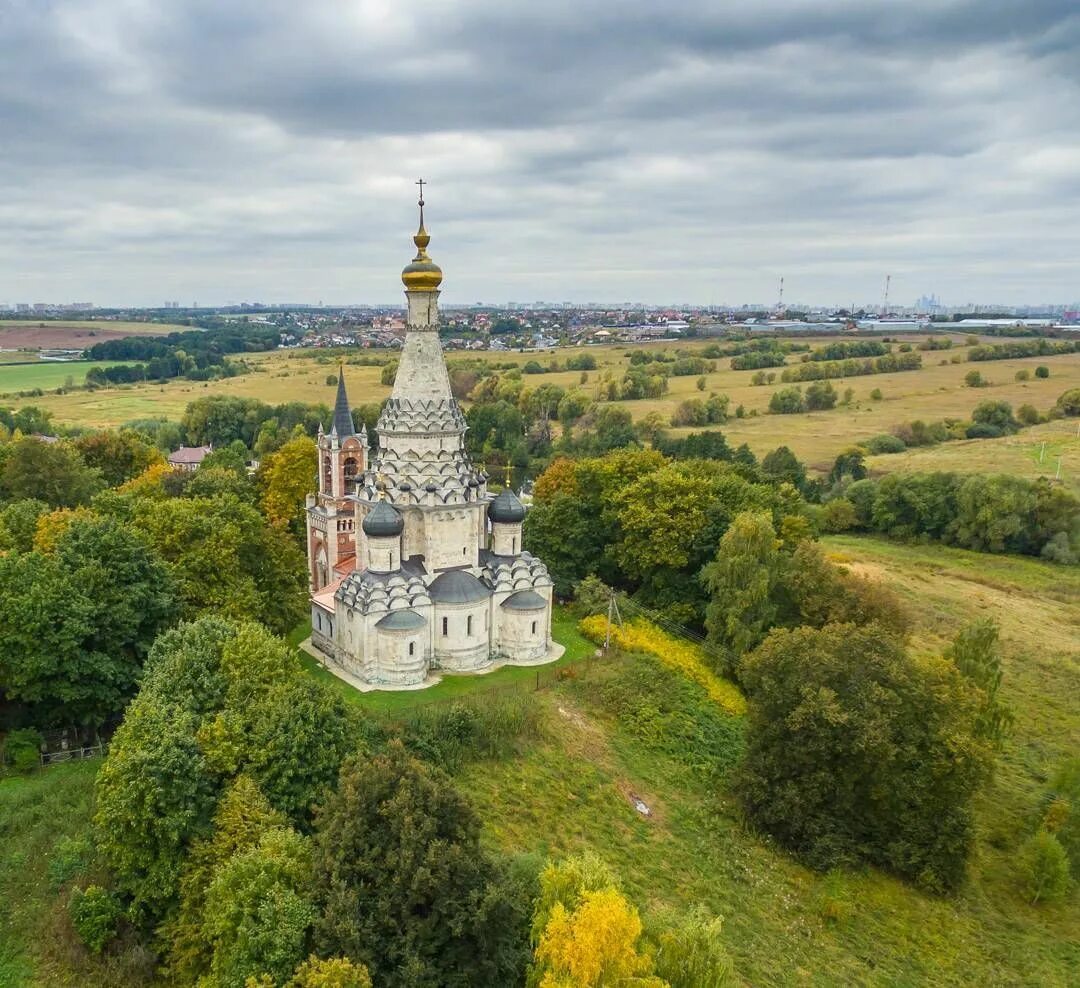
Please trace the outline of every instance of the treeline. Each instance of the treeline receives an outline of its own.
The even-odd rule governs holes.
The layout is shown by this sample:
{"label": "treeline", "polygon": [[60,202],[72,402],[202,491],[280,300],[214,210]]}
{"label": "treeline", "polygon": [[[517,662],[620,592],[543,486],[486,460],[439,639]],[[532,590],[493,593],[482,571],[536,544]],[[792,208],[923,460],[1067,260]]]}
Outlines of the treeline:
{"label": "treeline", "polygon": [[874,358],[833,360],[818,362],[810,361],[785,368],[781,375],[781,381],[792,382],[818,380],[917,370],[922,367],[922,356],[915,352],[890,353]]}
{"label": "treeline", "polygon": [[271,350],[278,346],[279,328],[230,325],[201,331],[174,332],[162,337],[130,337],[98,343],[86,349],[86,358],[96,361],[138,361],[136,367],[118,368],[93,368],[87,377],[87,384],[124,383],[147,380],[165,380],[182,377],[192,380],[207,380],[232,374],[226,356],[231,355]]}
{"label": "treeline", "polygon": [[650,372],[666,376],[693,376],[709,373],[715,370],[715,361],[703,355],[686,354],[679,351],[669,351],[657,350],[651,351],[635,350],[630,353],[629,362],[631,366],[654,365],[649,367]]}
{"label": "treeline", "polygon": [[856,340],[852,341],[839,341],[831,342],[814,350],[808,355],[810,360],[815,362],[841,360],[849,358],[880,356],[889,353],[889,347],[886,343],[875,340]]}
{"label": "treeline", "polygon": [[1080,341],[1076,342],[1040,338],[1035,340],[1016,341],[1000,344],[983,344],[970,347],[967,351],[967,360],[972,361],[988,361],[1040,356],[1049,356],[1080,352]]}
{"label": "treeline", "polygon": [[1072,564],[1080,562],[1080,498],[1043,477],[1033,481],[1009,475],[934,473],[894,473],[879,479],[862,478],[843,487],[841,495],[824,504],[820,521],[828,531],[862,530],[900,539],[928,539],[976,551],[1039,556],[1053,562]]}

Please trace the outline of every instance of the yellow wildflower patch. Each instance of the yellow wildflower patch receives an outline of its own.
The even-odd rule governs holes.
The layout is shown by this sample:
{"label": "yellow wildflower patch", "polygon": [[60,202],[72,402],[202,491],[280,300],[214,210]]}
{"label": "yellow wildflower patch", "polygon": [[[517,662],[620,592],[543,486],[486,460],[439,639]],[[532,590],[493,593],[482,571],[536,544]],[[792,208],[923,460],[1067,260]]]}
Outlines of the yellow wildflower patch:
{"label": "yellow wildflower patch", "polygon": [[[708,666],[702,649],[666,633],[643,618],[635,618],[621,625],[613,625],[611,630],[613,643],[627,651],[648,653],[657,657],[666,665],[678,671],[705,689],[710,698],[731,715],[745,714],[746,700],[736,686],[713,672]],[[579,625],[582,635],[597,643],[604,642],[608,620],[602,615],[595,615],[582,620]]]}

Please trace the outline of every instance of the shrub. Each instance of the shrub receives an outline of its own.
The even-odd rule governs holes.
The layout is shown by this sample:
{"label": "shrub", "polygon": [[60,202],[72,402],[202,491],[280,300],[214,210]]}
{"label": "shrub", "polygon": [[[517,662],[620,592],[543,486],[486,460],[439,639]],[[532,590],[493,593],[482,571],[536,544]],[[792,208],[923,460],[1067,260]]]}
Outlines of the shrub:
{"label": "shrub", "polygon": [[336,374],[327,375],[325,383],[329,386],[336,386],[338,383],[338,378]]}
{"label": "shrub", "polygon": [[72,923],[81,941],[93,954],[100,954],[104,948],[116,935],[117,927],[123,911],[116,897],[109,891],[99,886],[91,885],[84,890],[77,888],[73,890],[68,907]]}
{"label": "shrub", "polygon": [[40,764],[40,751],[43,741],[41,734],[32,728],[13,730],[7,736],[4,743],[4,759],[16,772],[23,773],[31,771]]}
{"label": "shrub", "polygon": [[770,399],[768,411],[773,414],[791,414],[806,411],[806,405],[800,387],[787,387],[773,393]]}
{"label": "shrub", "polygon": [[1050,371],[1048,367],[1044,365],[1040,365],[1035,368],[1035,378],[1045,379],[1050,376]]}
{"label": "shrub", "polygon": [[1020,852],[1020,863],[1032,904],[1042,901],[1055,901],[1064,897],[1069,885],[1069,864],[1065,851],[1055,835],[1042,828],[1024,844]]}
{"label": "shrub", "polygon": [[807,388],[805,395],[805,403],[807,410],[827,410],[835,407],[838,396],[836,390],[828,380],[812,382]]}
{"label": "shrub", "polygon": [[997,426],[1003,433],[1016,431],[1017,424],[1013,414],[1011,405],[1007,402],[998,400],[987,400],[979,403],[972,412],[972,422],[977,423],[983,423]]}
{"label": "shrub", "polygon": [[873,401],[879,401],[883,400],[883,394],[880,388],[875,388],[871,390],[869,397]]}
{"label": "shrub", "polygon": [[1040,420],[1040,416],[1038,411],[1032,404],[1026,403],[1019,406],[1016,413],[1018,421],[1028,426],[1037,424]]}
{"label": "shrub", "polygon": [[964,382],[966,386],[974,388],[983,387],[989,383],[984,380],[981,374],[978,370],[971,370],[965,375]]}
{"label": "shrub", "polygon": [[880,434],[873,437],[865,443],[866,450],[873,455],[892,454],[904,452],[907,447],[903,440],[897,436],[889,434]]}
{"label": "shrub", "polygon": [[856,527],[858,520],[855,508],[851,501],[844,498],[834,498],[823,506],[819,516],[820,525],[824,531],[830,533],[841,533]]}
{"label": "shrub", "polygon": [[85,871],[92,856],[93,849],[89,838],[84,835],[77,837],[65,835],[59,839],[53,849],[48,861],[48,878],[53,889],[57,889]]}
{"label": "shrub", "polygon": [[722,919],[711,916],[703,907],[697,907],[672,927],[663,931],[658,938],[655,962],[657,976],[671,988],[732,988],[739,983],[722,939]]}
{"label": "shrub", "polygon": [[1055,408],[1059,410],[1061,414],[1071,417],[1080,415],[1080,388],[1073,388],[1062,393],[1057,400]]}
{"label": "shrub", "polygon": [[1021,369],[1016,372],[1015,376],[1015,380],[1019,382],[1026,381],[1030,379],[1030,372],[1026,369]]}
{"label": "shrub", "polygon": [[372,988],[372,982],[367,968],[362,964],[357,964],[346,958],[320,959],[313,955],[298,967],[287,988]]}
{"label": "shrub", "polygon": [[998,438],[1004,434],[1002,430],[998,427],[989,423],[982,423],[976,422],[967,428],[966,433],[966,438],[971,439],[975,439]]}

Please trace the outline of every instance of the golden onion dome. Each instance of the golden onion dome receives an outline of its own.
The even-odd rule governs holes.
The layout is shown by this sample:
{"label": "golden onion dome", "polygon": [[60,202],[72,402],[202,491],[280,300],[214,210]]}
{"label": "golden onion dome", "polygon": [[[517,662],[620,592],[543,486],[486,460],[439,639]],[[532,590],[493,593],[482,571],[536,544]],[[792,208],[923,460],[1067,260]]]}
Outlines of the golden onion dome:
{"label": "golden onion dome", "polygon": [[432,292],[438,289],[442,281],[443,275],[441,269],[432,261],[427,252],[430,237],[424,226],[423,209],[424,203],[422,196],[419,201],[420,211],[420,225],[413,239],[417,249],[417,253],[413,260],[403,268],[401,278],[406,291],[419,291]]}

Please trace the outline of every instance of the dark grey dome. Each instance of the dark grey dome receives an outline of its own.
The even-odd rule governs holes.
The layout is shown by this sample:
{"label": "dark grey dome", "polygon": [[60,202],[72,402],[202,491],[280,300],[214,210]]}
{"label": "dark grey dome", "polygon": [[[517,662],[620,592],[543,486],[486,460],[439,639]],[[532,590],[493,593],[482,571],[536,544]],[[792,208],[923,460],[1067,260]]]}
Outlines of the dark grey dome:
{"label": "dark grey dome", "polygon": [[367,514],[362,523],[363,532],[370,537],[393,537],[400,536],[404,527],[404,521],[399,512],[384,500],[380,500],[372,511]]}
{"label": "dark grey dome", "polygon": [[465,571],[456,570],[442,573],[429,585],[428,592],[434,602],[438,603],[459,604],[476,602],[490,597],[490,591],[478,578]]}
{"label": "dark grey dome", "polygon": [[376,627],[390,631],[405,631],[416,630],[425,626],[425,619],[415,611],[410,609],[403,609],[390,612],[376,623]]}
{"label": "dark grey dome", "polygon": [[506,488],[489,504],[488,515],[491,521],[501,523],[513,524],[522,522],[525,516],[525,507],[510,488]]}
{"label": "dark grey dome", "polygon": [[521,590],[512,594],[504,600],[500,606],[505,609],[527,611],[538,610],[546,607],[547,603],[545,599],[533,590]]}

